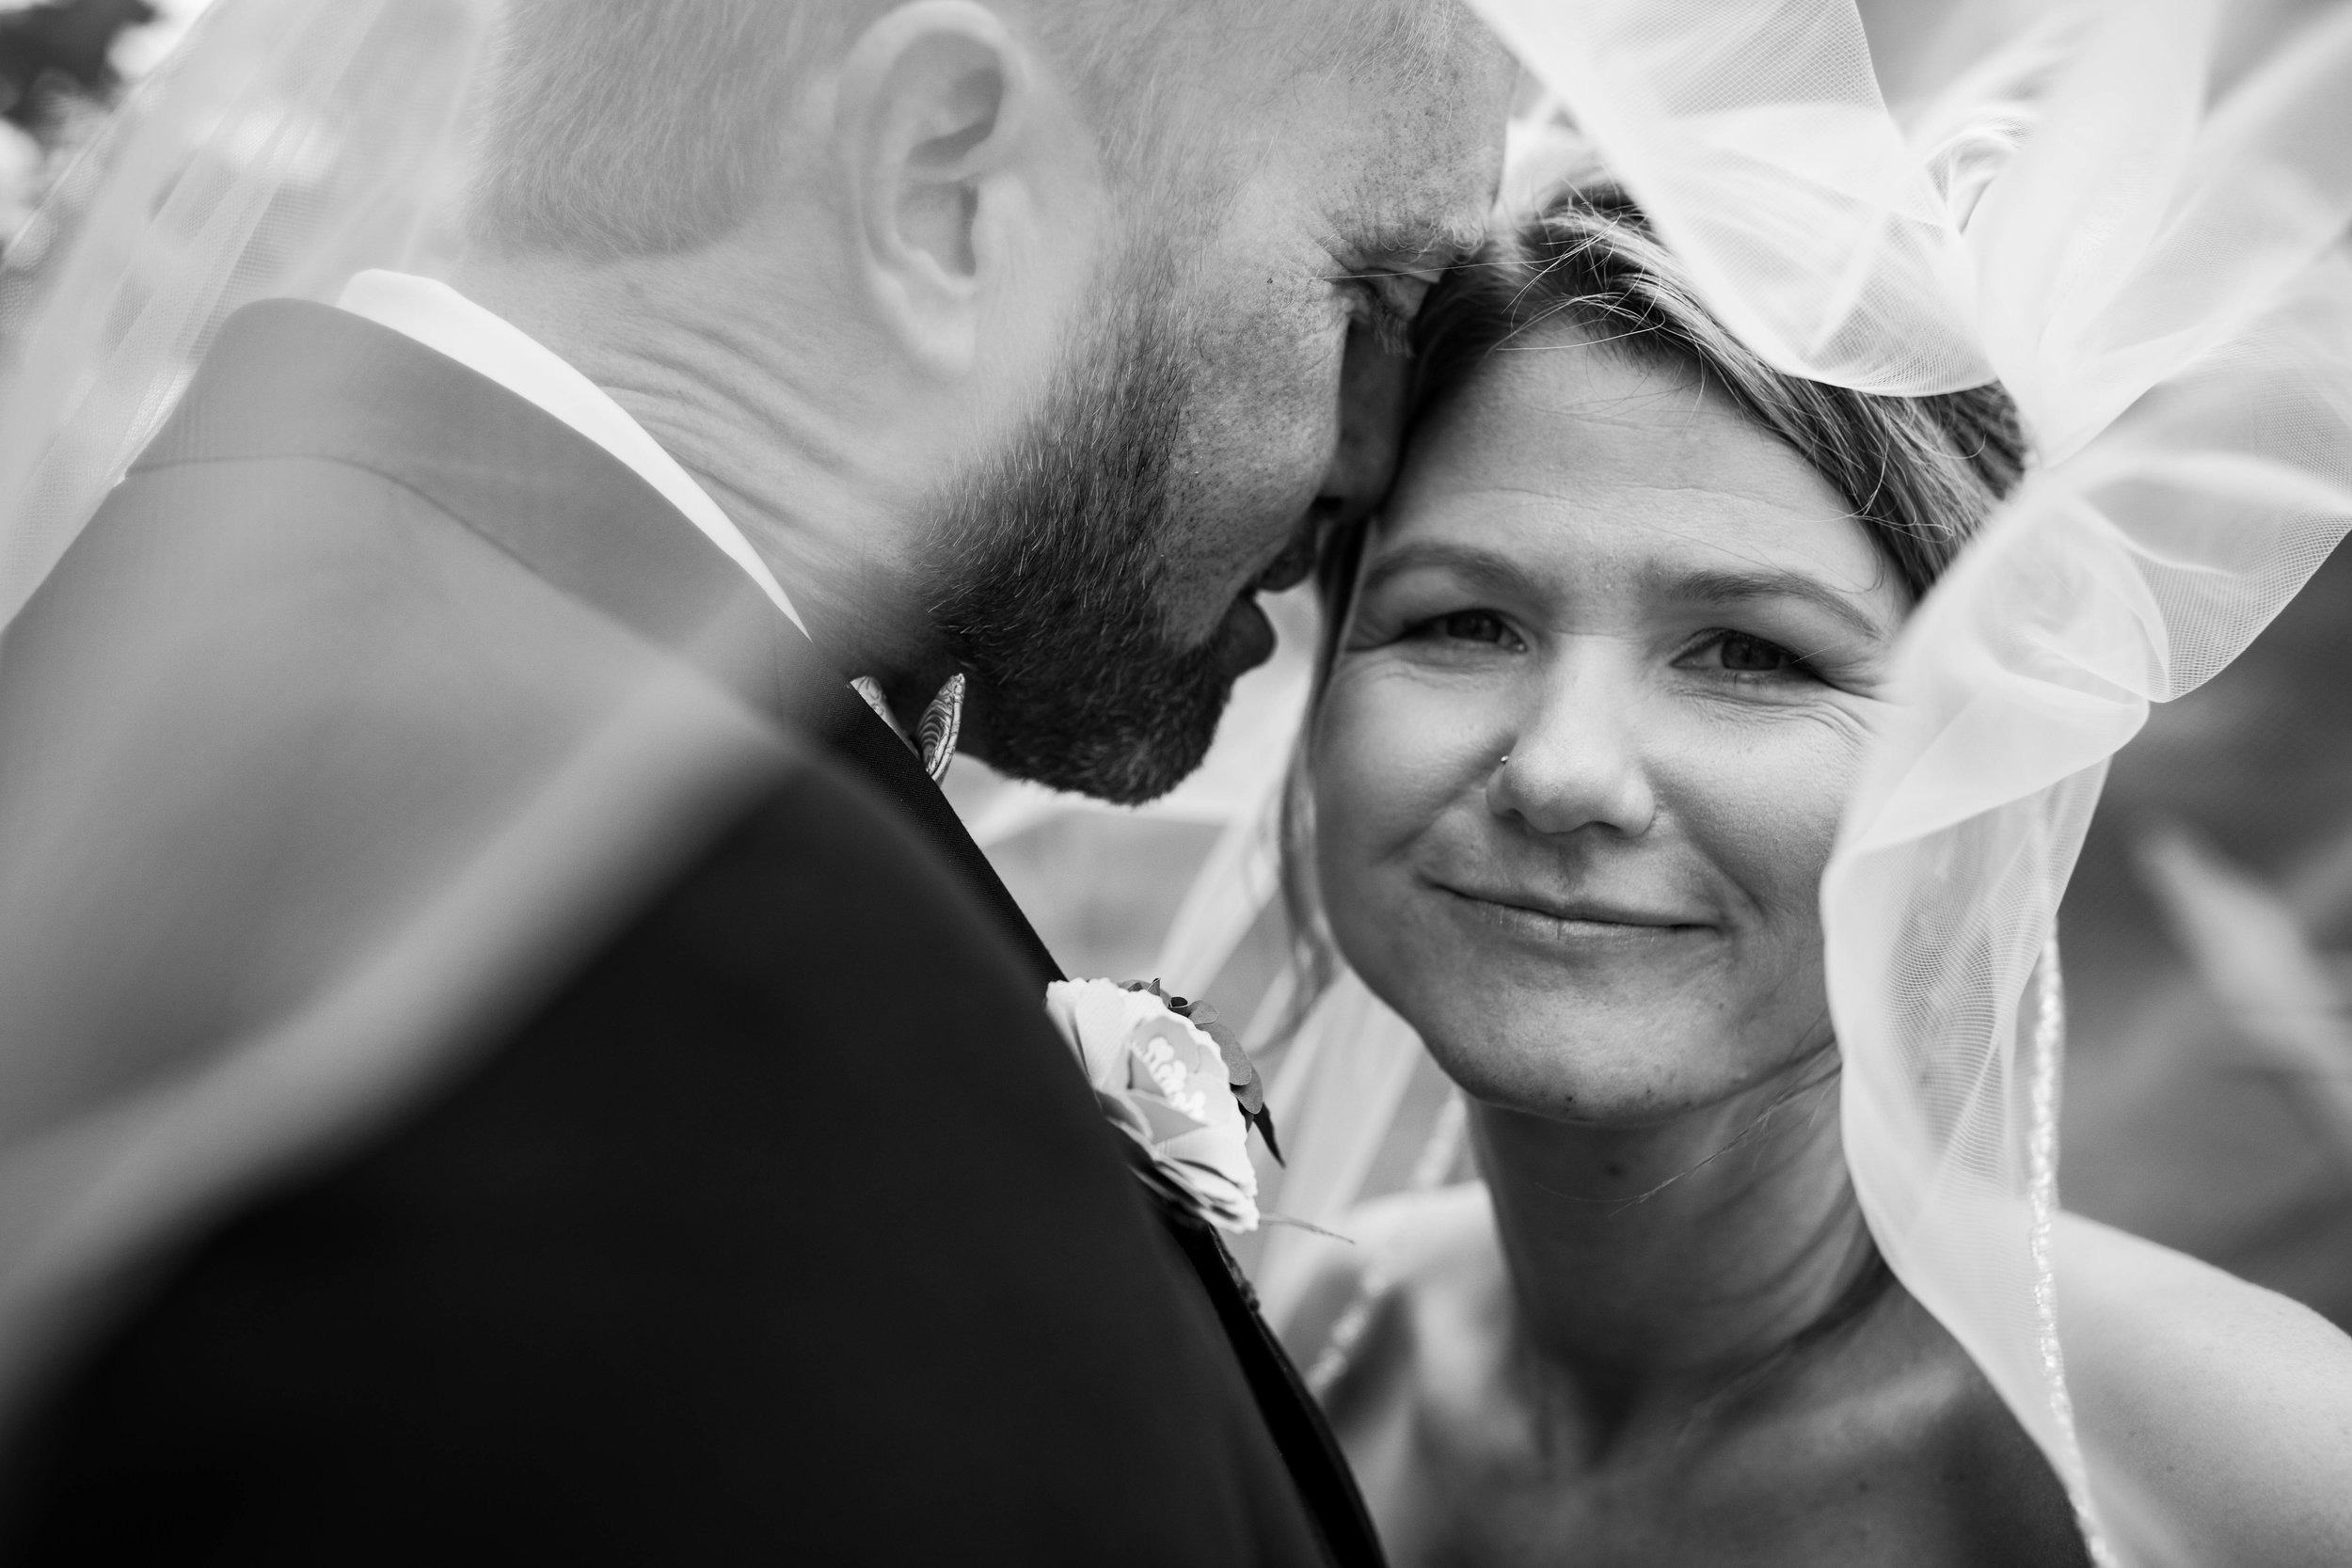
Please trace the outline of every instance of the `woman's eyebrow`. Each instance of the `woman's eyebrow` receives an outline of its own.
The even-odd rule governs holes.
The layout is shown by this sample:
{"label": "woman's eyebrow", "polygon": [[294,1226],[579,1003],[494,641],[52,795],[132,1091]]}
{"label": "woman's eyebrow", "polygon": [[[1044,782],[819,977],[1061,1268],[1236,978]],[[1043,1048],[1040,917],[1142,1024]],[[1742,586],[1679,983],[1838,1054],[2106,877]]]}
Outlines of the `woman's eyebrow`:
{"label": "woman's eyebrow", "polygon": [[1408,572],[1426,569],[1446,569],[1479,584],[1502,588],[1521,586],[1528,580],[1524,569],[1507,554],[1470,545],[1438,540],[1422,540],[1405,544],[1375,559],[1366,566],[1358,591],[1359,594],[1373,593],[1396,577]]}
{"label": "woman's eyebrow", "polygon": [[1736,570],[1704,570],[1676,573],[1658,581],[1654,590],[1662,596],[1687,603],[1725,608],[1773,598],[1794,598],[1804,601],[1846,625],[1856,635],[1869,639],[1883,639],[1894,631],[1855,604],[1850,596],[1807,573],[1786,569],[1756,568]]}
{"label": "woman's eyebrow", "polygon": [[[1838,589],[1804,572],[1783,568],[1757,567],[1661,572],[1645,590],[1658,599],[1713,608],[1727,608],[1776,598],[1795,598],[1822,610],[1860,637],[1874,641],[1890,638],[1897,628],[1882,623]],[[1453,541],[1421,540],[1403,544],[1368,563],[1357,593],[1370,595],[1397,577],[1417,570],[1445,570],[1480,587],[1502,591],[1525,588],[1531,578],[1523,564],[1507,553]]]}

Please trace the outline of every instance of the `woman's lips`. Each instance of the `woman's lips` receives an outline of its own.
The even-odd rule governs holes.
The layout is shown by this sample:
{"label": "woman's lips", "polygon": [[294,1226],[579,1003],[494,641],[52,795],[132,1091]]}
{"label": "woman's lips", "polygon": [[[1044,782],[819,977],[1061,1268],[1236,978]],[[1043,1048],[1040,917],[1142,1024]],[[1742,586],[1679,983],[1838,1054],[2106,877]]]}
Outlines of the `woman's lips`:
{"label": "woman's lips", "polygon": [[1630,903],[1582,895],[1562,895],[1540,890],[1436,881],[1430,885],[1459,899],[1558,924],[1655,931],[1662,933],[1711,929],[1713,923],[1695,911],[1645,909]]}

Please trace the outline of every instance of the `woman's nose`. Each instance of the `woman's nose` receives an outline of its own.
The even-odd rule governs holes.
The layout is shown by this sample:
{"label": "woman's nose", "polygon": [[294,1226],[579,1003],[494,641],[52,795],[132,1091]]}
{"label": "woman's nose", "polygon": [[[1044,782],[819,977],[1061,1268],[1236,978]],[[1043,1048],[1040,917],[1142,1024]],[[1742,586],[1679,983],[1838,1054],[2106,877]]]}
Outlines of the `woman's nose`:
{"label": "woman's nose", "polygon": [[1523,717],[1496,760],[1487,783],[1488,806],[1499,816],[1515,818],[1543,834],[1563,835],[1592,828],[1630,839],[1647,832],[1659,807],[1643,758],[1636,706],[1612,682],[1606,671],[1585,668],[1562,672],[1547,682],[1540,704]]}

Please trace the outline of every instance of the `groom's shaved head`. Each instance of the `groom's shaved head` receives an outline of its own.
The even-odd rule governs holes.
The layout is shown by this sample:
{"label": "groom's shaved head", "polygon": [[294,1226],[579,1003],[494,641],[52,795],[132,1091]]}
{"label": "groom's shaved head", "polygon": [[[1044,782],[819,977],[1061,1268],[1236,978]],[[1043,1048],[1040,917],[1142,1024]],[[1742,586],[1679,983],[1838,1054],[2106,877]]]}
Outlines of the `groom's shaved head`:
{"label": "groom's shaved head", "polygon": [[[1437,272],[1475,245],[1493,194],[1515,66],[1457,0],[510,0],[470,218],[479,260],[509,269],[502,297],[550,331],[586,333],[696,476],[771,530],[755,542],[777,554],[820,640],[917,708],[948,674],[969,676],[966,748],[1021,776],[1125,801],[1168,790],[1200,762],[1236,677],[1271,655],[1274,631],[1255,599],[1298,579],[1319,529],[1369,508],[1388,483],[1403,393],[1397,344]],[[674,410],[675,363],[705,354],[733,356],[699,408]],[[731,411],[747,388],[766,402],[749,419]]]}
{"label": "groom's shaved head", "polygon": [[[755,214],[793,153],[794,112],[805,107],[812,79],[843,55],[862,31],[905,0],[511,0],[500,44],[495,102],[472,216],[477,237],[506,252],[548,251],[607,259],[683,251],[724,237]],[[1124,186],[1168,194],[1171,136],[1197,121],[1214,91],[1246,71],[1271,79],[1312,51],[1318,34],[1341,40],[1335,57],[1314,60],[1314,70],[1382,70],[1406,76],[1445,56],[1470,14],[1454,0],[997,0],[997,9],[1061,70],[1101,137],[1101,151]],[[1340,29],[1309,25],[1326,10],[1348,16]]]}

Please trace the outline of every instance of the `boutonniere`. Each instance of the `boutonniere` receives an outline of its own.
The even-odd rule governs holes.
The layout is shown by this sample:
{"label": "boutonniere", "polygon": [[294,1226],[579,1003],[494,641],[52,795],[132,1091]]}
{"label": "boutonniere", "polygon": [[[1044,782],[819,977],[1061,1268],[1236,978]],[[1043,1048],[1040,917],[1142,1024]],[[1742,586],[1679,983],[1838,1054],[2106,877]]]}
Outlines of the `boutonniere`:
{"label": "boutonniere", "polygon": [[1046,987],[1046,1010],[1073,1048],[1106,1116],[1151,1156],[1163,1191],[1229,1234],[1253,1231],[1259,1223],[1256,1176],[1245,1145],[1249,1125],[1257,1125],[1279,1160],[1259,1075],[1232,1035],[1205,1005],[1170,996],[1154,982],[1120,984],[1096,979],[1055,982]]}

